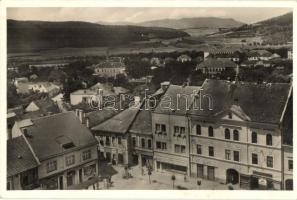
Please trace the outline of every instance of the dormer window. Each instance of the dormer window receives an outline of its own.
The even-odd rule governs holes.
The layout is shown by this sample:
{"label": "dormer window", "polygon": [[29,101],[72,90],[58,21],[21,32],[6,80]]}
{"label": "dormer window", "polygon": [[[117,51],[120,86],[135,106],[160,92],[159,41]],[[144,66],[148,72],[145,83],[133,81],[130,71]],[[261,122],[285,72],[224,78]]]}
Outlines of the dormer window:
{"label": "dormer window", "polygon": [[74,147],[75,146],[73,142],[69,142],[69,143],[62,144],[62,147],[65,149],[69,149]]}
{"label": "dormer window", "polygon": [[228,113],[228,118],[231,119],[232,119],[232,113]]}

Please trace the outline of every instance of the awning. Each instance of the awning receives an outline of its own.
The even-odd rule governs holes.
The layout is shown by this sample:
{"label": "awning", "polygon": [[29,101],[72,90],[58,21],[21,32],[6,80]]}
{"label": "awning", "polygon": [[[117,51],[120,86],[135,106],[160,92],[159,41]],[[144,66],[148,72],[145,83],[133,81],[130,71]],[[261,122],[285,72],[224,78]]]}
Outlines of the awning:
{"label": "awning", "polygon": [[75,190],[86,189],[91,185],[92,185],[100,181],[102,179],[99,177],[92,177],[92,178],[82,183],[74,185],[68,187],[67,189],[71,190]]}

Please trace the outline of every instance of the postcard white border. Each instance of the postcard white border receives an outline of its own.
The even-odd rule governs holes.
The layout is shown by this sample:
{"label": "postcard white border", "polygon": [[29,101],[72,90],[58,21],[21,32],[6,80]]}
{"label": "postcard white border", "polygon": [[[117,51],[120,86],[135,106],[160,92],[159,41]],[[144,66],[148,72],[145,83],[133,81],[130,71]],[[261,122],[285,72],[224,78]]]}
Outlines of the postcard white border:
{"label": "postcard white border", "polygon": [[[6,15],[6,8],[11,7],[242,7],[288,7],[293,8],[294,36],[294,42],[296,35],[296,1],[209,1],[181,0],[104,0],[66,0],[62,1],[52,0],[33,0],[29,1],[25,0],[2,0],[0,3],[0,61],[1,67],[0,76],[1,97],[0,140],[1,155],[0,160],[0,198],[24,198],[51,199],[55,198],[72,199],[98,198],[103,199],[192,199],[272,199],[297,199],[296,184],[296,166],[294,169],[294,178],[295,182],[294,191],[258,191],[242,190],[238,191],[210,190],[132,190],[113,190],[83,191],[72,191],[68,190],[60,191],[6,191],[6,102]],[[296,130],[297,119],[295,116],[293,130]],[[293,53],[297,52],[295,43],[293,43]],[[295,114],[297,111],[295,102],[293,106]],[[294,160],[296,163],[296,150],[294,150]],[[296,135],[293,140],[295,145],[297,144]],[[297,92],[295,87],[293,87],[293,95]],[[296,70],[293,70],[293,76],[295,77]],[[296,55],[293,58],[295,63]],[[293,86],[295,82],[293,78]]]}

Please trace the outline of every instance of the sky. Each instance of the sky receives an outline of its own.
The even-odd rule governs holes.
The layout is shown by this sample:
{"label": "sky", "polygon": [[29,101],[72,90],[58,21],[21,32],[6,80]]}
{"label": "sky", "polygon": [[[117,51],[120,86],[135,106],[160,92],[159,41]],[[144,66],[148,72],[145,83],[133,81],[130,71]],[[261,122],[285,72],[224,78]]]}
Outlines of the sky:
{"label": "sky", "polygon": [[105,22],[131,22],[135,23],[145,21],[168,18],[176,18],[203,17],[210,17],[231,18],[246,23],[252,23],[278,16],[292,11],[291,8],[192,8],[152,8],[148,7],[144,8],[129,7],[121,8],[114,7],[112,8],[108,7],[92,8],[65,8],[8,8],[7,13],[7,19],[24,20],[58,21],[75,21],[98,22],[104,21]]}

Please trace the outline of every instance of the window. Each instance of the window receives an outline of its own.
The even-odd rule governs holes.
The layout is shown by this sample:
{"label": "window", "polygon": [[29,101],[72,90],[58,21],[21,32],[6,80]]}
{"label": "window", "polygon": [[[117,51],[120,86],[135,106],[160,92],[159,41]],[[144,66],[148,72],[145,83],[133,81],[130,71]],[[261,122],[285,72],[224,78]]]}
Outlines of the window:
{"label": "window", "polygon": [[213,158],[214,154],[214,147],[210,146],[209,147],[209,156],[212,156]]}
{"label": "window", "polygon": [[156,124],[155,127],[156,132],[162,131],[161,130],[161,125],[160,124]]}
{"label": "window", "polygon": [[289,170],[293,170],[293,160],[288,160],[288,168]]}
{"label": "window", "polygon": [[112,137],[112,143],[114,146],[115,138],[115,137]]}
{"label": "window", "polygon": [[164,142],[156,142],[156,148],[159,149],[166,150],[167,148],[167,144]]}
{"label": "window", "polygon": [[266,137],[266,145],[272,146],[272,135],[271,134],[267,134]]}
{"label": "window", "polygon": [[258,164],[258,155],[253,153],[252,156],[252,164]]}
{"label": "window", "polygon": [[175,153],[180,153],[181,151],[181,146],[180,145],[176,145],[175,143],[175,147],[174,150],[175,148]]}
{"label": "window", "polygon": [[233,160],[239,162],[240,156],[239,155],[239,151],[233,151]]}
{"label": "window", "polygon": [[181,134],[185,134],[185,127],[180,127],[180,132]]}
{"label": "window", "polygon": [[201,125],[196,125],[196,135],[201,135]]}
{"label": "window", "polygon": [[201,145],[197,145],[197,154],[202,154],[202,146]]}
{"label": "window", "polygon": [[69,166],[74,164],[75,162],[75,156],[73,155],[69,155],[71,156],[66,156],[65,160],[66,166]]}
{"label": "window", "polygon": [[118,144],[121,145],[122,143],[122,138],[120,137],[118,137]]}
{"label": "window", "polygon": [[213,128],[214,127],[210,126],[208,128],[208,133],[209,137],[213,137],[214,136],[213,132]]}
{"label": "window", "polygon": [[55,160],[51,161],[50,160],[47,164],[47,173],[57,170],[57,161]]}
{"label": "window", "polygon": [[225,150],[225,159],[227,160],[231,160],[231,151],[229,150]]}
{"label": "window", "polygon": [[156,142],[156,147],[157,149],[161,149],[161,142]]}
{"label": "window", "polygon": [[238,130],[235,129],[233,132],[233,140],[238,141],[239,141],[239,134]]}
{"label": "window", "polygon": [[230,139],[230,131],[227,127],[225,130],[225,139]]}
{"label": "window", "polygon": [[162,143],[162,149],[165,150],[167,149],[167,144],[163,142]]}
{"label": "window", "polygon": [[181,153],[185,153],[186,148],[185,147],[184,145],[181,145]]}
{"label": "window", "polygon": [[132,144],[135,148],[136,144],[136,137],[132,137]]}
{"label": "window", "polygon": [[273,157],[271,156],[267,156],[267,167],[273,168]]}
{"label": "window", "polygon": [[166,125],[162,124],[161,126],[161,130],[162,132],[166,132]]}
{"label": "window", "polygon": [[231,119],[232,119],[232,113],[228,113],[228,118]]}
{"label": "window", "polygon": [[107,135],[106,137],[106,141],[105,143],[108,147],[110,144],[110,139]]}
{"label": "window", "polygon": [[185,146],[183,145],[179,145],[175,144],[175,153],[185,153]]}
{"label": "window", "polygon": [[91,157],[91,150],[86,150],[88,151],[83,151],[82,156],[84,161],[85,160],[92,158]]}
{"label": "window", "polygon": [[174,134],[175,136],[179,134],[179,127],[178,126],[174,126]]}
{"label": "window", "polygon": [[144,148],[145,148],[145,139],[143,137],[141,140],[141,147]]}
{"label": "window", "polygon": [[152,147],[152,143],[151,139],[148,139],[148,148],[151,149]]}
{"label": "window", "polygon": [[256,132],[252,132],[252,143],[257,143],[257,133]]}

